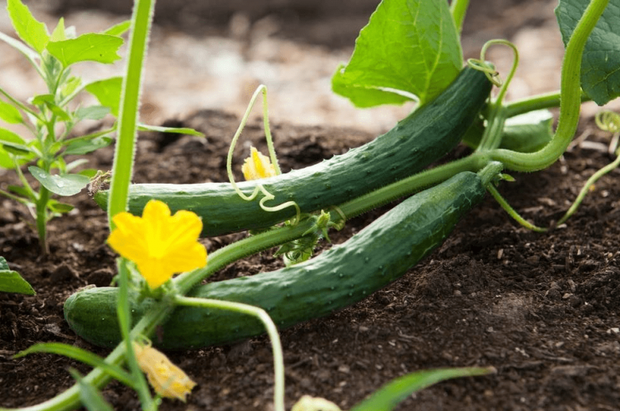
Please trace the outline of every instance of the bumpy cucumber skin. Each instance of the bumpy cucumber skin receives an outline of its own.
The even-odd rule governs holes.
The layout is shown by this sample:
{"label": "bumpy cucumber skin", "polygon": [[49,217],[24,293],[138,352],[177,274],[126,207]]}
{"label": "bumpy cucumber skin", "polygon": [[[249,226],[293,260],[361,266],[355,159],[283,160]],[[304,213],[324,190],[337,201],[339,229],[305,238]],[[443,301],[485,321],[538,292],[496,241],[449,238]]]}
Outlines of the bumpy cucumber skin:
{"label": "bumpy cucumber skin", "polygon": [[[485,190],[477,173],[463,172],[441,184],[407,199],[341,245],[337,245],[313,259],[292,267],[245,277],[198,286],[188,295],[200,297],[240,302],[261,307],[266,310],[279,327],[285,328],[303,321],[324,316],[357,302],[402,276],[421,259],[442,243],[462,216],[483,198]],[[153,338],[154,344],[164,349],[181,350],[228,343],[262,334],[265,330],[260,322],[249,316],[220,310],[179,307],[163,325],[158,336]],[[65,303],[65,317],[71,328],[84,339],[99,346],[114,347],[120,340],[115,310],[116,288],[93,288],[73,294]],[[133,306],[134,321],[138,320],[154,302],[147,300],[138,306]]]}
{"label": "bumpy cucumber skin", "polygon": [[[477,117],[490,92],[491,84],[483,73],[466,67],[452,84],[433,101],[417,110],[396,125],[393,129],[362,146],[315,165],[260,181],[276,198],[266,204],[273,206],[292,200],[296,202],[304,213],[326,208],[346,202],[374,190],[414,174],[445,155],[459,143],[468,128]],[[152,199],[158,199],[168,204],[173,212],[181,209],[193,211],[203,218],[203,236],[215,236],[237,231],[266,228],[295,215],[295,209],[290,207],[278,212],[266,212],[260,208],[258,201],[243,201],[228,183],[206,183],[202,184],[141,184],[131,186],[128,208],[131,213],[140,215],[146,203]],[[95,201],[103,208],[107,207],[107,190],[95,194]],[[257,182],[239,182],[240,189],[249,196],[252,192]]]}

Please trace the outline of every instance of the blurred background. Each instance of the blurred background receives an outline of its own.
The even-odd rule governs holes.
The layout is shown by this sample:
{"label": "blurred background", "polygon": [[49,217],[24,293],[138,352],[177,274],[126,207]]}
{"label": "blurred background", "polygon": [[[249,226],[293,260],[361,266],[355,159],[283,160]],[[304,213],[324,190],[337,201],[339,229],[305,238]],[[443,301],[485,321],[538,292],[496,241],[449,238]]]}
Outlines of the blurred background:
{"label": "blurred background", "polygon": [[[348,61],[357,35],[379,2],[375,0],[191,0],[184,1],[159,0],[156,4],[155,20],[147,62],[141,115],[143,121],[153,124],[186,116],[198,109],[219,109],[239,114],[244,111],[251,95],[259,84],[266,84],[269,92],[270,117],[276,121],[311,125],[320,124],[359,128],[373,133],[385,131],[412,109],[413,105],[357,110],[346,100],[331,93],[330,79],[339,63]],[[509,98],[520,98],[536,93],[555,90],[559,88],[559,73],[563,49],[553,12],[558,0],[500,0],[492,2],[472,0],[463,31],[463,48],[465,57],[477,57],[484,42],[494,38],[506,38],[515,43],[521,54],[521,65],[509,91]],[[25,0],[37,18],[54,27],[59,17],[64,15],[67,26],[74,25],[79,33],[98,31],[129,18],[132,2],[125,0]],[[21,99],[42,91],[43,84],[36,80],[25,59],[5,44],[0,44],[0,85]],[[84,63],[75,67],[88,81],[122,73],[124,64],[122,60],[113,66],[99,67]],[[493,47],[488,56],[504,74],[512,65],[512,52],[506,47]],[[14,36],[3,0],[0,4],[0,31]]]}

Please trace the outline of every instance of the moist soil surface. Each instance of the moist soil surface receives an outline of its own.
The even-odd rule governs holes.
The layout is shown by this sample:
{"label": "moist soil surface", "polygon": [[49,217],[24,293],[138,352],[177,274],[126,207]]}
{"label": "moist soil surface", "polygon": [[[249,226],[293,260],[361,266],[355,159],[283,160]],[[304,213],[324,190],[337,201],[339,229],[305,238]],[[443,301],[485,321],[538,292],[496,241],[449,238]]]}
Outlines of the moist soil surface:
{"label": "moist soil surface", "polygon": [[[406,399],[397,410],[614,410],[620,402],[620,234],[620,198],[619,173],[615,171],[600,180],[569,223],[542,235],[517,226],[490,196],[463,219],[446,242],[402,278],[363,301],[338,312],[281,331],[286,369],[286,399],[288,408],[304,394],[326,397],[346,410],[390,380],[413,371],[440,367],[491,366],[497,370],[494,375],[459,379],[440,383]],[[50,256],[42,256],[26,210],[4,200],[0,217],[0,251],[7,261],[34,286],[37,296],[0,294],[0,404],[5,407],[33,405],[50,398],[73,385],[67,369],[73,367],[85,374],[89,368],[58,355],[37,354],[13,360],[11,356],[39,342],[60,342],[107,354],[76,336],[63,319],[63,303],[70,294],[87,285],[107,286],[114,275],[115,255],[104,243],[108,233],[106,216],[85,192],[67,200],[76,207],[73,213],[50,222]],[[272,410],[273,377],[270,341],[264,336],[233,345],[170,353],[170,358],[198,382],[186,404],[165,399],[161,410]],[[199,111],[175,123],[204,131],[206,138],[144,133],[139,140],[134,182],[186,182],[225,181],[225,156],[230,139],[240,120],[233,115],[216,111]],[[595,144],[575,147],[549,169],[533,174],[516,175],[516,183],[503,183],[499,189],[513,206],[534,223],[548,227],[562,215],[587,178],[611,159]],[[283,171],[307,166],[370,140],[374,136],[352,129],[294,126],[277,122],[272,128]],[[219,272],[213,280],[247,276],[283,266],[270,250],[238,262]],[[102,391],[116,410],[139,410],[135,393],[115,382]],[[349,221],[344,229],[330,234],[333,243],[341,243],[390,208],[386,206]],[[245,129],[244,138],[265,151],[261,123],[256,119]],[[111,147],[89,156],[90,166],[109,170],[114,155]],[[201,240],[211,252],[247,235],[239,233]],[[590,120],[580,127],[592,142],[606,141]],[[249,153],[249,144],[239,146],[235,170]],[[451,154],[452,158],[465,155],[468,149],[461,147]],[[321,243],[318,253],[331,245]],[[3,184],[12,182],[5,175]]]}

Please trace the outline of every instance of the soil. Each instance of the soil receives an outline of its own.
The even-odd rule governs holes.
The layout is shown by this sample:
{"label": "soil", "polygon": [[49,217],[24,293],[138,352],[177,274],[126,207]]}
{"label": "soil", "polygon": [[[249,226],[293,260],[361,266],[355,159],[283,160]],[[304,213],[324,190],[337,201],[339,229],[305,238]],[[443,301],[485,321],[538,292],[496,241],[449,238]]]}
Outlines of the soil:
{"label": "soil", "polygon": [[[442,367],[493,366],[498,371],[494,375],[453,380],[437,384],[406,399],[396,410],[543,410],[548,411],[617,410],[620,399],[620,230],[616,223],[620,217],[620,173],[617,169],[600,180],[568,223],[544,234],[533,233],[515,224],[490,196],[464,218],[444,244],[401,279],[354,306],[282,331],[286,371],[286,399],[288,408],[304,394],[325,397],[347,410],[391,379],[417,370]],[[62,304],[71,293],[87,285],[107,286],[114,275],[114,255],[104,243],[108,234],[106,217],[85,192],[65,200],[76,206],[74,212],[50,222],[50,257],[42,256],[27,210],[5,199],[0,208],[0,254],[35,287],[37,296],[0,294],[0,407],[32,406],[56,395],[73,384],[67,369],[73,367],[86,374],[89,368],[60,356],[39,354],[13,360],[11,356],[38,342],[61,342],[108,354],[75,336],[63,319]],[[272,410],[273,376],[270,344],[264,336],[240,344],[169,354],[170,358],[198,383],[186,404],[165,399],[160,410]],[[202,110],[164,122],[200,129],[207,138],[144,133],[138,143],[134,181],[184,183],[225,180],[225,157],[230,139],[240,121],[237,115],[217,110]],[[612,159],[598,144],[577,145],[549,169],[533,174],[515,174],[516,183],[502,183],[500,190],[514,208],[536,224],[549,227],[564,213],[588,177]],[[374,135],[364,130],[329,126],[303,126],[272,119],[273,134],[283,171],[310,165],[372,139]],[[239,261],[219,273],[215,281],[281,268],[281,261],[268,252]],[[139,410],[136,394],[115,382],[102,391],[115,410]],[[342,231],[330,234],[334,243],[341,243],[387,210],[389,205],[349,221]],[[578,133],[596,144],[608,141],[590,117],[584,119]],[[113,153],[110,147],[87,156],[90,168],[110,169]],[[244,139],[263,149],[261,123],[256,119],[245,129]],[[242,233],[202,240],[210,252],[246,236]],[[249,153],[249,144],[242,144],[236,155],[237,163]],[[0,189],[14,181],[9,174],[0,175]],[[450,157],[464,156],[468,150],[460,146]],[[537,25],[536,13],[529,14]],[[515,30],[509,23],[502,29]],[[322,243],[318,252],[330,246]]]}

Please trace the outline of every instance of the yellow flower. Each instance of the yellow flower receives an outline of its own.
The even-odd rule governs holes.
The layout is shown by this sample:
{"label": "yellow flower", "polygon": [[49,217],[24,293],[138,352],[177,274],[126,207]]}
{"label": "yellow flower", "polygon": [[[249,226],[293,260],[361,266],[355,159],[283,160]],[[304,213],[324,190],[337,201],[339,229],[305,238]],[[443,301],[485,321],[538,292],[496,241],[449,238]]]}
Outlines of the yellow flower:
{"label": "yellow flower", "polygon": [[107,242],[112,248],[122,256],[136,263],[139,271],[152,289],[159,287],[171,278],[174,274],[202,267],[207,263],[207,252],[204,246],[197,241],[202,228],[202,221],[196,214],[188,211],[178,211],[172,217],[170,210],[166,204],[157,200],[150,200],[144,208],[142,217],[138,217],[126,212],[122,212],[113,217],[113,221],[116,227],[110,235]]}
{"label": "yellow flower", "polygon": [[251,147],[251,155],[245,161],[242,167],[243,174],[246,180],[253,180],[271,177],[276,175],[275,167],[270,161],[268,157],[259,152],[253,147]]}
{"label": "yellow flower", "polygon": [[154,389],[156,393],[163,397],[172,398],[176,398],[184,402],[187,396],[196,384],[178,367],[173,364],[164,354],[148,345],[142,345],[134,342],[133,347],[136,354],[136,359],[140,368],[147,376],[149,382]]}

